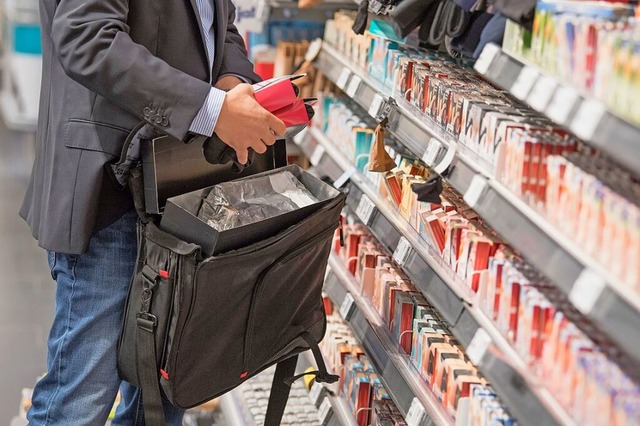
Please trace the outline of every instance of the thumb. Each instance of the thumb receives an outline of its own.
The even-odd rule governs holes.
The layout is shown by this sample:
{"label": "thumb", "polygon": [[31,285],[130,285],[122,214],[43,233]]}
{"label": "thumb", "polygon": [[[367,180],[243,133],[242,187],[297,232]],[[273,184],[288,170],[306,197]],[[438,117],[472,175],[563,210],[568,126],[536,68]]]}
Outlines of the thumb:
{"label": "thumb", "polygon": [[237,85],[233,90],[234,90],[240,93],[248,95],[252,95],[254,92],[253,88],[250,84],[244,83]]}

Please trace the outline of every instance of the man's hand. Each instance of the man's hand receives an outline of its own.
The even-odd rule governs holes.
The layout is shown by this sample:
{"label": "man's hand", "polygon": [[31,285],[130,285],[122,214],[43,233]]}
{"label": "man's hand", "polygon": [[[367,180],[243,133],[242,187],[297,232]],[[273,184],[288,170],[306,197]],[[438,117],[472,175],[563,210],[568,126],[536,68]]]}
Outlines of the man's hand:
{"label": "man's hand", "polygon": [[239,163],[246,164],[248,160],[248,149],[252,148],[259,154],[266,152],[268,146],[273,145],[278,137],[283,136],[286,130],[286,126],[282,121],[262,107],[255,99],[253,95],[253,88],[248,84],[239,84],[227,93],[214,131],[222,141],[233,148],[236,152]]}
{"label": "man's hand", "polygon": [[229,91],[234,88],[238,85],[244,83],[241,79],[233,75],[224,75],[217,81],[214,87],[225,91]]}

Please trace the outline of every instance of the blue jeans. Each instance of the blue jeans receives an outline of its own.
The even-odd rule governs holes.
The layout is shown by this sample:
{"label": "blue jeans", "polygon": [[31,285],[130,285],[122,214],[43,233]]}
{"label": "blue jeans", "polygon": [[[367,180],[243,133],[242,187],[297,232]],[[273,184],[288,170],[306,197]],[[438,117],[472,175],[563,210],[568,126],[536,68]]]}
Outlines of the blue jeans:
{"label": "blue jeans", "polygon": [[[48,252],[49,264],[53,278],[57,282],[55,314],[48,341],[47,373],[35,386],[31,408],[28,413],[29,425],[36,426],[93,426],[104,425],[112,408],[119,388],[121,392],[121,400],[112,424],[116,426],[144,426],[142,403],[139,390],[131,385],[119,379],[117,369],[117,347],[123,319],[130,280],[135,266],[137,241],[136,230],[136,215],[133,211],[127,213],[115,223],[95,233],[90,242],[88,251],[80,255],[72,255]],[[184,410],[174,407],[164,401],[166,425],[181,426]]]}

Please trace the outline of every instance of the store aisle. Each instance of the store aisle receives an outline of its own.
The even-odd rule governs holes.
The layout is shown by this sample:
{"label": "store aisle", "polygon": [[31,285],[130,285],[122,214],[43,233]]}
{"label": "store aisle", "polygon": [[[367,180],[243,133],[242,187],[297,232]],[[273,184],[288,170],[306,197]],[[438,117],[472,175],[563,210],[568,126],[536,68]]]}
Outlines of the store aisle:
{"label": "store aisle", "polygon": [[47,267],[45,252],[38,248],[27,227],[17,214],[27,184],[32,163],[34,138],[32,134],[17,133],[8,130],[0,122],[0,314],[0,369],[2,376],[0,383],[0,425],[8,425],[12,417],[17,415],[20,401],[20,390],[25,387],[32,387],[37,377],[45,371],[47,333],[53,313],[55,288]]}

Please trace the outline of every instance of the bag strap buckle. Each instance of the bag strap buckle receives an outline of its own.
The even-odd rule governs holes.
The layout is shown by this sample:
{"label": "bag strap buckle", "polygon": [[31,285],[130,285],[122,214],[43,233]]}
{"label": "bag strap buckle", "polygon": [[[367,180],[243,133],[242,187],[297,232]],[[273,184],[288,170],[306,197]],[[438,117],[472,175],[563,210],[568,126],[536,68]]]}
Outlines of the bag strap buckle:
{"label": "bag strap buckle", "polygon": [[138,328],[142,329],[148,332],[153,333],[157,325],[158,321],[156,316],[147,312],[139,312],[137,315],[137,322]]}

